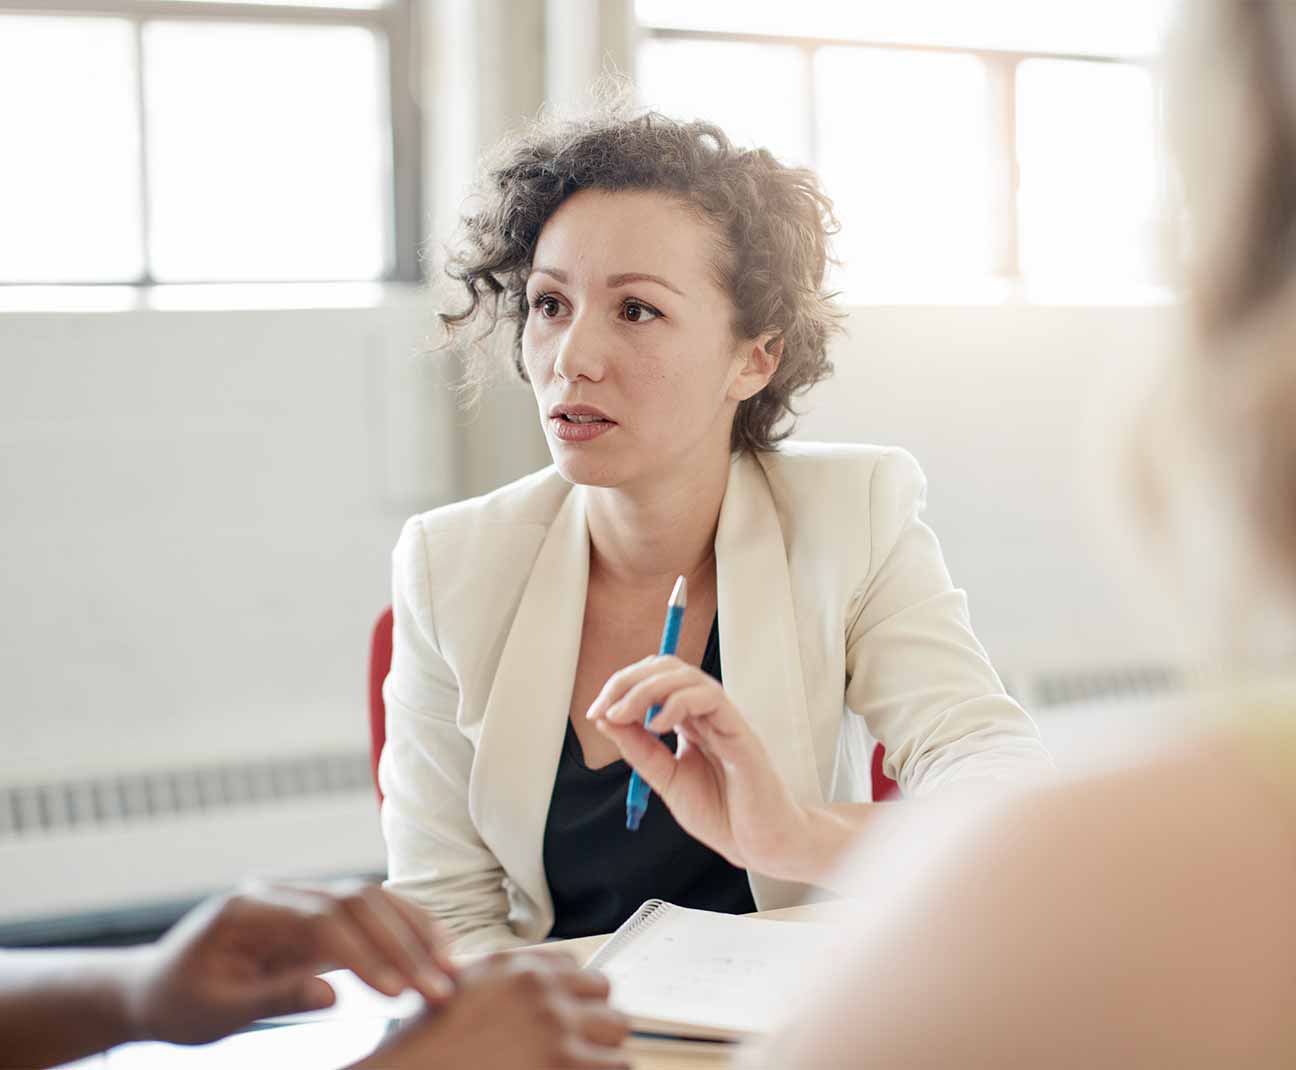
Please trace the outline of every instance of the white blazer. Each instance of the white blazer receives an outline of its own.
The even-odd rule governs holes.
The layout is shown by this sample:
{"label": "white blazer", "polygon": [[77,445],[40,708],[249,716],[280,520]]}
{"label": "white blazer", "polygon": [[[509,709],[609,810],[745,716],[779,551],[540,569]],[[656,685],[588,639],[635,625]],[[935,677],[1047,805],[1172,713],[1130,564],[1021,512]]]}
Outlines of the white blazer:
{"label": "white blazer", "polygon": [[[799,801],[868,800],[872,738],[886,745],[886,770],[910,797],[971,776],[1018,777],[1051,768],[1031,718],[1010,699],[970,627],[964,592],[953,588],[934,534],[918,517],[925,503],[925,479],[912,457],[898,449],[800,444],[733,459],[714,546],[724,688],[767,745],[778,769]],[[585,607],[589,548],[584,487],[570,485],[551,466],[490,494],[418,515],[407,522],[394,553],[394,653],[385,688],[387,740],[379,768],[391,887],[415,899],[446,926],[458,951],[487,950],[543,940],[553,925],[553,908],[541,854],[547,811],[568,717]],[[758,909],[788,906],[804,897],[805,887],[748,875]]]}

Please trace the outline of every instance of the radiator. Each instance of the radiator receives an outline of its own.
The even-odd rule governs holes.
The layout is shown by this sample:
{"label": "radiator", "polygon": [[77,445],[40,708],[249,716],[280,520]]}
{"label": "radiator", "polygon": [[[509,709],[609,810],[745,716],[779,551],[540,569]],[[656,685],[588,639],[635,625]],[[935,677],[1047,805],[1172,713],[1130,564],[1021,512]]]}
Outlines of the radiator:
{"label": "radiator", "polygon": [[0,786],[0,925],[138,906],[142,903],[190,900],[248,877],[311,878],[347,874],[380,874],[386,867],[367,750],[136,772],[106,777]]}
{"label": "radiator", "polygon": [[1182,670],[1162,665],[1135,665],[1077,670],[1041,672],[1023,675],[1006,681],[1009,690],[1029,711],[1037,711],[1051,707],[1115,698],[1131,698],[1139,696],[1159,696],[1182,690],[1191,682],[1189,675]]}

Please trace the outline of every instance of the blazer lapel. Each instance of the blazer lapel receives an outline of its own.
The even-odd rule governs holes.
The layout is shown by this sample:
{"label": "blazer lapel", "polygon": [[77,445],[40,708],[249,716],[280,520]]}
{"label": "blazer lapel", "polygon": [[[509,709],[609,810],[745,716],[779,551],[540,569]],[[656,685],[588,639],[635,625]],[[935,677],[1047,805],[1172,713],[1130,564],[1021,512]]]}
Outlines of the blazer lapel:
{"label": "blazer lapel", "polygon": [[[823,802],[810,729],[787,554],[781,528],[766,476],[755,459],[743,452],[733,463],[716,533],[717,593],[723,686],[765,744],[772,761],[798,800],[810,804]],[[752,875],[752,885],[761,909],[800,899],[803,888]]]}
{"label": "blazer lapel", "polygon": [[[552,903],[543,866],[543,836],[555,773],[564,737],[579,653],[589,569],[589,537],[582,489],[575,486],[563,503],[539,551],[505,643],[485,709],[469,791],[469,810],[477,829],[517,887],[537,905],[539,917],[552,919]],[[724,688],[766,745],[773,762],[798,800],[814,804],[823,800],[811,738],[786,548],[766,476],[754,458],[742,453],[733,463],[716,534],[717,593]],[[761,908],[795,902],[806,889],[752,874],[753,888]]]}
{"label": "blazer lapel", "polygon": [[552,919],[552,903],[543,866],[543,836],[555,774],[563,742],[578,659],[588,579],[589,543],[583,495],[577,486],[566,497],[538,553],[507,638],[486,704],[469,791],[469,811],[478,830],[515,884],[537,904],[539,916]]}
{"label": "blazer lapel", "polygon": [[782,531],[764,472],[753,458],[744,453],[734,461],[719,519],[716,540],[717,595],[724,688],[767,746],[774,763],[800,801],[822,802],[822,795],[810,731],[788,561]]}

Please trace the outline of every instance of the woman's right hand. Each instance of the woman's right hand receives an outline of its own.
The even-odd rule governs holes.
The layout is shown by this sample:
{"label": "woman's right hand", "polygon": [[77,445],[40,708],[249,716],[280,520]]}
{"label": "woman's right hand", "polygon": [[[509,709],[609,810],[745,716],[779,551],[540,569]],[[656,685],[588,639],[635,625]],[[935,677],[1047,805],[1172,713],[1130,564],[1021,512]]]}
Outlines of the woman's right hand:
{"label": "woman's right hand", "polygon": [[[688,834],[718,853],[734,866],[788,879],[801,879],[801,859],[811,841],[809,812],[797,802],[758,735],[716,679],[675,656],[655,656],[630,665],[611,676],[585,716],[610,739]],[[676,750],[664,746],[660,735],[677,732]],[[647,728],[645,716],[653,705],[661,708]]]}
{"label": "woman's right hand", "polygon": [[573,1068],[584,1070],[626,1070],[632,1065],[621,1047],[630,1030],[625,1017],[608,1006],[609,983],[602,974],[580,969],[562,955],[539,952],[511,952],[492,955],[461,970],[457,994],[439,1008],[431,1008],[353,1069],[426,1070],[435,1067],[470,1067],[474,1070],[551,1070]]}

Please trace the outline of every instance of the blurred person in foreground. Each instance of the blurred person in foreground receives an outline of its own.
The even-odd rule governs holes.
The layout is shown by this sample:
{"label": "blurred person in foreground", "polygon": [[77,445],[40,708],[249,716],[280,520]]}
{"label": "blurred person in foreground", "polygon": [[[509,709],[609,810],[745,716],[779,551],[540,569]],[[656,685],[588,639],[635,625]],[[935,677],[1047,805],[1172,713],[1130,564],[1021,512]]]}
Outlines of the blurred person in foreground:
{"label": "blurred person in foreground", "polygon": [[[1190,226],[1188,284],[1193,344],[1139,427],[1134,472],[1143,511],[1169,554],[1190,546],[1180,582],[1191,593],[1226,564],[1233,604],[1215,605],[1215,621],[1231,630],[1231,650],[1220,651],[1233,679],[1213,721],[1200,733],[1128,767],[1043,787],[963,820],[956,838],[942,815],[893,813],[893,829],[870,841],[841,882],[869,892],[854,951],[796,1021],[752,1062],[764,1067],[1084,1067],[1296,1067],[1296,665],[1290,640],[1296,615],[1296,1],[1200,0],[1183,6],[1169,52],[1171,134],[1182,173]],[[1232,526],[1236,538],[1203,545]],[[924,852],[922,821],[936,837]]]}
{"label": "blurred person in foreground", "polygon": [[427,1009],[353,1068],[523,1070],[629,1067],[619,1048],[628,1031],[623,1018],[607,1006],[608,981],[556,954],[501,954],[459,967],[448,957],[446,941],[420,910],[399,896],[372,885],[344,883],[322,887],[259,884],[200,904],[155,944],[100,950],[0,950],[0,1068],[29,1070],[58,1065],[132,1041],[157,1040],[186,1045],[213,1042],[263,1018],[328,1008],[335,1000],[333,989],[315,974],[333,967],[348,968],[377,990],[391,996],[412,988],[426,999]]}
{"label": "blurred person in foreground", "polygon": [[[800,841],[836,863],[820,882],[862,900],[859,927],[786,1030],[752,1058],[752,1066],[773,1068],[900,1067],[1296,1067],[1296,522],[1296,0],[1199,0],[1184,6],[1170,50],[1172,126],[1188,207],[1190,349],[1140,422],[1132,472],[1142,513],[1160,543],[1158,558],[1176,562],[1186,613],[1229,635],[1229,648],[1214,652],[1228,672],[1205,717],[1171,747],[1148,747],[1124,766],[1007,796],[924,800],[879,812],[866,835],[815,840],[812,823]],[[651,730],[682,732],[706,760],[681,761],[638,724],[636,682],[625,672],[611,679],[591,714],[682,823],[716,839],[769,825],[772,775],[762,742],[721,703],[669,698]]]}

